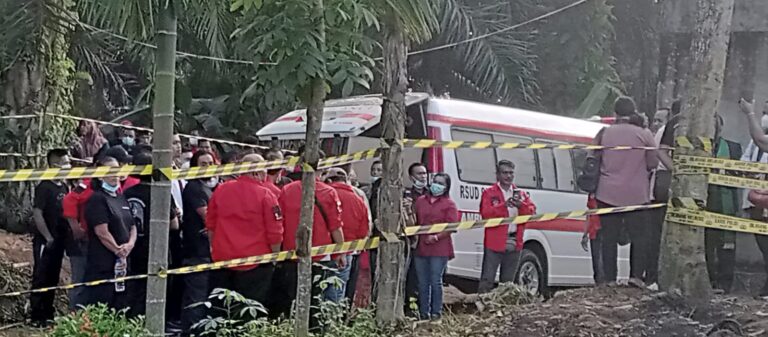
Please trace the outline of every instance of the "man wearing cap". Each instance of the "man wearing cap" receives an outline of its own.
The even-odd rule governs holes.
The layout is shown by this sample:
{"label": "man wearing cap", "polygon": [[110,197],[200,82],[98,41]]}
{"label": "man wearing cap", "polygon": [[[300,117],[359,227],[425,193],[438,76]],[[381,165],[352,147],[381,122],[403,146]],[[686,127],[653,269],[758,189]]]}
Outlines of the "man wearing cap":
{"label": "man wearing cap", "polygon": [[[237,179],[221,185],[214,192],[209,200],[205,222],[211,244],[211,258],[215,262],[279,252],[283,241],[283,216],[276,197],[267,189],[262,186],[266,171],[243,173]],[[214,272],[211,276],[211,289],[221,288],[235,291],[249,299],[264,303],[268,296],[274,268],[272,263],[225,268]],[[257,163],[265,161],[260,155],[250,154],[242,158],[243,163]]]}
{"label": "man wearing cap", "polygon": [[[325,182],[337,192],[341,203],[341,216],[343,225],[342,229],[345,241],[353,241],[366,238],[369,234],[370,230],[370,218],[368,210],[363,198],[348,181],[347,173],[341,168],[335,167],[329,169],[325,178]],[[325,299],[335,302],[339,302],[345,295],[352,301],[354,293],[354,289],[347,288],[347,285],[355,284],[355,282],[349,282],[357,277],[357,270],[359,252],[354,252],[345,256],[347,267],[338,269],[337,275],[342,281],[341,286],[332,285],[325,289]]]}

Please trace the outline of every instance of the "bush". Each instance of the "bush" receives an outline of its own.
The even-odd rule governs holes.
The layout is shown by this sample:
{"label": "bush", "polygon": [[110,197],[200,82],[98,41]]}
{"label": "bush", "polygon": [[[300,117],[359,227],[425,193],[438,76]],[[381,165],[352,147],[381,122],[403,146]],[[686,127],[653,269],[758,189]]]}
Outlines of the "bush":
{"label": "bush", "polygon": [[136,318],[130,319],[126,317],[125,310],[118,311],[103,304],[93,306],[89,306],[72,314],[56,318],[54,327],[49,337],[91,337],[95,336],[104,337],[139,337],[147,335],[144,325],[144,318]]}
{"label": "bush", "polygon": [[[219,303],[217,307],[223,315],[219,317],[208,317],[196,324],[196,328],[203,330],[202,336],[228,337],[293,337],[294,319],[270,321],[262,316],[266,313],[263,306],[258,302],[248,299],[233,291],[222,289],[215,289],[209,297],[211,301],[198,304],[210,308],[216,305],[211,302]],[[324,337],[381,337],[385,334],[376,326],[374,309],[350,309],[345,303],[321,302],[319,313]]]}

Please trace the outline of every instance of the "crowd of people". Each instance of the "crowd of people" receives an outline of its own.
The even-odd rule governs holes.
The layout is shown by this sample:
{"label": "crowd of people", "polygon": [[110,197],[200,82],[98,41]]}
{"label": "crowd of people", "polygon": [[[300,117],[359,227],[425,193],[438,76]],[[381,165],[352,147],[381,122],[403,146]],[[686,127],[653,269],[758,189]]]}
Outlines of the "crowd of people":
{"label": "crowd of people", "polygon": [[[615,103],[616,123],[599,132],[592,143],[609,147],[616,146],[650,147],[658,150],[641,150],[619,151],[603,150],[593,151],[589,156],[599,168],[598,179],[581,188],[591,192],[588,207],[593,208],[616,207],[669,202],[673,163],[671,150],[675,147],[675,133],[681,123],[681,101],[675,101],[671,107],[658,109],[650,123],[639,115],[631,98],[621,97]],[[659,208],[643,211],[605,215],[590,218],[587,223],[581,245],[591,251],[595,283],[599,285],[617,283],[617,247],[631,243],[629,284],[658,291],[659,255],[666,208]],[[768,162],[764,155],[768,147],[768,102],[764,106],[761,117],[756,116],[753,104],[742,100],[740,109],[748,116],[747,120],[753,140],[743,152],[739,143],[723,138],[722,133],[724,120],[720,114],[716,114],[713,122],[715,129],[712,146],[712,157],[757,162]],[[730,292],[734,281],[736,238],[735,232],[710,228],[705,230],[705,252],[708,272],[712,286],[718,292]],[[755,220],[768,221],[766,191],[753,190],[741,191],[737,188],[710,185],[706,204],[709,211],[732,216],[745,215]],[[755,235],[768,267],[768,245],[765,235]],[[768,297],[768,281],[758,295]]]}
{"label": "crowd of people", "polygon": [[[44,180],[36,188],[34,206],[34,271],[32,289],[58,285],[64,254],[70,258],[73,284],[148,273],[150,242],[151,175],[82,179],[75,181]],[[299,170],[271,169],[230,176],[172,181],[169,227],[169,268],[189,266],[295,249],[301,204],[302,187]],[[210,292],[219,288],[232,290],[263,304],[272,318],[289,316],[296,294],[298,262],[287,261],[229,268],[170,278],[167,297],[167,319],[171,329],[189,334],[197,322],[216,311],[194,304],[208,301]],[[371,183],[360,186],[350,166],[329,168],[320,173],[316,185],[311,245],[318,246],[362,239],[378,233],[373,226],[382,174],[381,161],[371,165]],[[151,134],[136,134],[132,129],[119,129],[110,137],[105,137],[95,123],[83,121],[78,130],[80,137],[70,150],[51,150],[46,157],[50,168],[72,168],[73,157],[93,162],[93,166],[151,165],[152,159]],[[450,232],[435,235],[423,235],[412,240],[408,255],[408,294],[404,306],[410,311],[409,300],[417,298],[419,310],[415,314],[424,319],[439,319],[442,313],[442,279],[448,262],[454,255]],[[424,164],[416,163],[409,167],[412,186],[404,194],[406,224],[412,226],[459,221],[459,212],[450,197],[451,177],[439,172],[430,177]],[[369,256],[373,278],[376,268],[376,255],[374,251],[314,257],[313,279],[323,281],[334,275],[341,281],[313,285],[313,298],[335,302],[350,301],[354,298],[362,257]],[[145,314],[146,279],[73,288],[69,294],[71,311],[88,304],[102,303],[114,308],[126,308],[132,317]],[[278,148],[259,151],[251,149],[218,155],[208,141],[200,140],[185,144],[175,135],[173,142],[174,166],[178,168],[207,166],[233,162],[246,163],[281,160],[284,154]],[[513,186],[514,163],[504,161],[499,163],[498,193],[484,198],[489,216],[533,213],[536,209],[525,193]],[[503,237],[488,240],[488,265],[483,272],[486,292],[492,287],[493,277],[500,264],[504,281],[510,281],[515,268],[514,255],[519,249],[515,234],[521,227],[489,229],[489,237]],[[34,325],[48,325],[53,318],[54,292],[31,294],[31,318]],[[313,328],[319,325],[313,313]]]}
{"label": "crowd of people", "polygon": [[[57,285],[64,254],[70,257],[73,283],[148,273],[150,226],[150,176],[133,177],[109,177],[68,181],[43,181],[36,187],[34,203],[34,268],[32,289]],[[301,174],[300,170],[271,169],[242,174],[172,182],[170,211],[169,268],[189,266],[295,249],[301,209]],[[588,207],[597,208],[663,203],[669,201],[674,133],[680,122],[680,103],[658,111],[651,122],[640,116],[631,98],[621,97],[615,102],[616,123],[603,129],[595,138],[594,145],[651,147],[659,150],[595,151],[589,155],[596,164],[594,181],[581,189],[591,192]],[[289,316],[296,292],[298,262],[289,261],[228,268],[170,278],[167,319],[171,327],[189,335],[195,323],[211,313],[210,309],[192,304],[208,301],[211,289],[223,288],[233,290],[264,305],[270,318]],[[630,262],[630,284],[657,289],[659,249],[665,209],[657,209],[589,218],[581,245],[591,252],[595,283],[599,285],[617,283],[617,247],[631,243]],[[382,171],[381,161],[371,164],[370,183],[360,185],[350,165],[320,171],[316,185],[311,242],[315,246],[356,240],[380,234],[375,227]],[[417,299],[418,309],[414,314],[422,319],[441,319],[443,278],[449,260],[454,256],[451,232],[418,236],[408,241],[407,270],[404,309],[409,313],[411,297]],[[108,140],[93,122],[81,122],[78,142],[69,150],[51,150],[46,158],[49,167],[70,168],[70,154],[102,166],[147,165],[152,163],[151,135],[122,128]],[[451,176],[440,172],[429,172],[423,163],[414,163],[407,168],[411,186],[403,192],[403,220],[408,227],[460,221],[460,213],[450,196]],[[525,223],[486,228],[479,292],[490,292],[498,278],[501,282],[514,282],[520,260]],[[335,276],[341,281],[312,287],[313,298],[336,302],[353,300],[362,258],[369,255],[371,275],[375,280],[377,250],[313,257],[315,281]],[[529,194],[514,185],[515,163],[502,159],[495,167],[497,183],[483,191],[479,207],[483,220],[536,214],[536,206]],[[207,140],[194,140],[185,145],[177,135],[173,141],[174,167],[203,167],[232,162],[254,163],[284,159],[279,149],[235,151],[219,155]],[[144,315],[146,295],[146,279],[73,289],[69,293],[71,310],[87,304],[104,303],[115,308],[129,308],[129,315]],[[760,119],[755,116],[752,104],[741,102],[754,140],[742,154],[740,145],[721,138],[722,118],[717,115],[713,157],[768,162],[768,102]],[[733,283],[735,241],[733,232],[706,229],[707,263],[713,286],[727,292]],[[745,208],[754,220],[768,220],[768,192],[750,191],[742,201],[738,189],[711,185],[707,206],[714,212],[735,215]],[[31,318],[34,323],[45,326],[53,317],[54,292],[31,293]],[[756,238],[768,262],[768,241],[764,235]],[[760,294],[768,295],[768,283]],[[313,327],[319,326],[313,313]]]}

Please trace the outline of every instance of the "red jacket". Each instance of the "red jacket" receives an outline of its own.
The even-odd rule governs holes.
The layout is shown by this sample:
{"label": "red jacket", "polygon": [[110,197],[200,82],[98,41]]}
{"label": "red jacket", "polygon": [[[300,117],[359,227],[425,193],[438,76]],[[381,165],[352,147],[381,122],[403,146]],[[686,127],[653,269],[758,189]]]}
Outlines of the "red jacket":
{"label": "red jacket", "polygon": [[342,229],[345,241],[352,241],[365,238],[369,235],[368,211],[364,201],[354,190],[352,186],[342,182],[334,182],[329,185],[335,189],[341,202],[341,217],[343,225]]}
{"label": "red jacket", "polygon": [[67,193],[62,201],[62,216],[69,219],[77,220],[80,226],[83,230],[87,231],[87,225],[85,219],[85,205],[93,193],[93,191],[90,186],[90,179],[88,179],[79,186]]}
{"label": "red jacket", "polygon": [[[272,253],[271,245],[281,244],[283,237],[283,216],[276,197],[257,180],[251,176],[243,175],[235,180],[219,186],[212,195],[208,204],[206,220],[206,227],[212,235],[211,247],[211,256],[214,261],[223,261]],[[254,269],[256,265],[232,268],[238,270],[245,270]]]}
{"label": "red jacket", "polygon": [[[425,195],[418,198],[414,204],[414,208],[418,224],[422,226],[443,223],[454,223],[460,221],[460,217],[455,203],[447,196],[443,196],[435,198],[429,195]],[[454,250],[450,231],[437,234],[438,241],[431,244],[427,244],[428,237],[434,234],[423,234],[419,236],[417,251],[417,256],[434,256],[454,258]]]}
{"label": "red jacket", "polygon": [[[587,231],[589,239],[592,240],[596,239],[597,233],[601,227],[600,218],[598,215],[591,215],[587,217],[588,224]],[[587,205],[588,209],[597,209],[598,207],[597,200],[594,196],[594,194],[589,194],[588,201]]]}
{"label": "red jacket", "polygon": [[277,197],[279,197],[281,193],[281,189],[277,186],[269,179],[269,178],[263,182],[262,185],[263,186],[269,190]]}
{"label": "red jacket", "polygon": [[[331,232],[343,227],[341,215],[341,202],[337,192],[327,184],[317,181],[316,184],[315,197],[317,201],[323,209],[324,217],[316,204],[314,208],[312,235],[312,246],[319,246],[328,245],[333,243]],[[302,183],[299,179],[284,186],[279,199],[279,203],[285,215],[285,229],[283,239],[283,250],[295,250],[296,246],[296,235],[300,220]],[[314,258],[316,260],[323,260],[322,256]]]}
{"label": "red jacket", "polygon": [[[480,207],[480,212],[482,219],[504,218],[509,217],[509,211],[506,205],[506,199],[502,190],[498,183],[482,192]],[[508,225],[496,226],[498,227],[485,228],[484,246],[489,249],[498,252],[504,252],[506,249],[506,244],[508,236]],[[536,213],[536,207],[527,193],[522,192],[522,204],[518,209],[518,215],[532,215]],[[517,224],[516,243],[516,250],[522,250],[523,246],[523,235],[525,224]],[[517,188],[513,184],[511,188]]]}

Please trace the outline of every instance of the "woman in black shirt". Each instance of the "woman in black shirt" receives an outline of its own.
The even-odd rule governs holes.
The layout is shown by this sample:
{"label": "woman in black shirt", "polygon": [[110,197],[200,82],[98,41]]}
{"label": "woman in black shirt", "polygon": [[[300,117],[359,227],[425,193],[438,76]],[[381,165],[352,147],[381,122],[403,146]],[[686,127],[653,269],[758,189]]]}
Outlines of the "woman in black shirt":
{"label": "woman in black shirt", "polygon": [[[135,244],[137,237],[137,233],[129,205],[124,196],[118,193],[120,177],[105,177],[101,179],[92,179],[93,194],[88,201],[85,208],[85,217],[89,232],[89,243],[87,259],[88,268],[85,277],[86,282],[102,279],[110,279],[116,276],[116,268],[126,268],[122,271],[127,272],[127,259]],[[104,303],[113,308],[120,309],[126,307],[125,281],[86,288],[88,304]],[[105,157],[100,160],[99,166],[119,167],[117,160],[111,157]]]}
{"label": "woman in black shirt", "polygon": [[[205,219],[207,212],[207,205],[213,190],[219,182],[217,177],[189,180],[182,194],[184,211],[181,227],[182,231],[184,255],[183,265],[188,266],[211,262],[210,245],[205,224]],[[182,328],[185,333],[190,333],[193,325],[205,317],[205,306],[190,306],[194,304],[206,301],[209,293],[209,274],[206,272],[184,275],[184,289],[182,299],[182,310],[181,318]],[[193,156],[190,163],[192,167],[207,167],[214,164],[214,157],[210,152],[198,151]]]}

